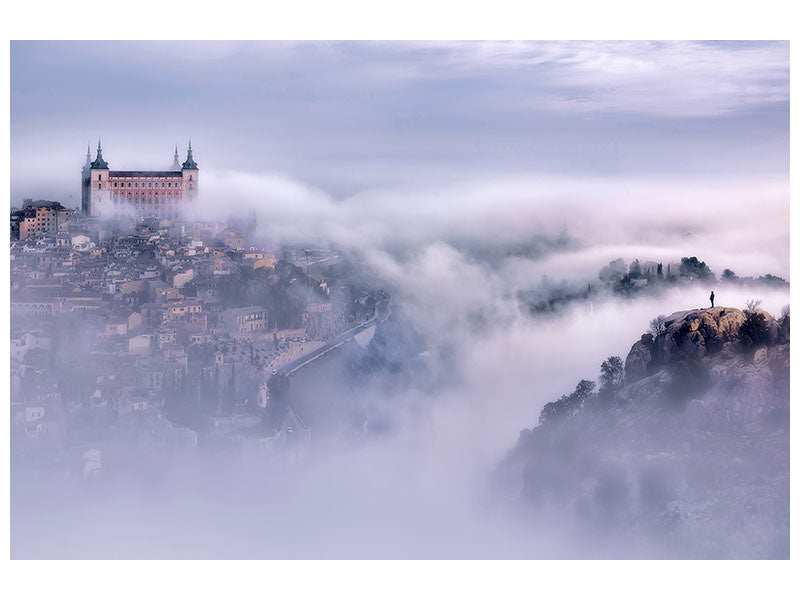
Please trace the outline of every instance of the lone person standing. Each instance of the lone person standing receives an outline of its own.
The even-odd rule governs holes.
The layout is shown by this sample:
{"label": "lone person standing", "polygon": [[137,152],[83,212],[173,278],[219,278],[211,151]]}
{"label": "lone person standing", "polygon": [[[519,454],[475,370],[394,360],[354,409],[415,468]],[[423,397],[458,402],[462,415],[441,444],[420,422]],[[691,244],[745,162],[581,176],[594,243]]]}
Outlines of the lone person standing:
{"label": "lone person standing", "polygon": [[710,296],[711,308],[715,307],[714,306],[714,303],[715,295],[712,289]]}

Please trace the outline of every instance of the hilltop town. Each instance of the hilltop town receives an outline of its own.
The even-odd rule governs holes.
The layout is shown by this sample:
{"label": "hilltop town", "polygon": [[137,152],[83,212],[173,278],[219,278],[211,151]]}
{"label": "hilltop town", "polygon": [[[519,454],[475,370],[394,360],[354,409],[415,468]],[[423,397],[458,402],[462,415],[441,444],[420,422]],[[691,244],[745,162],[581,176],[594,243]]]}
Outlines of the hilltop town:
{"label": "hilltop town", "polygon": [[16,468],[53,469],[89,477],[101,469],[103,455],[122,447],[140,451],[197,447],[199,434],[213,437],[223,445],[271,447],[303,432],[302,418],[289,409],[276,412],[271,405],[269,379],[285,366],[323,347],[326,343],[373,317],[381,292],[364,289],[335,274],[340,257],[334,251],[267,248],[254,245],[242,229],[223,222],[196,222],[146,216],[101,220],[53,202],[25,201],[22,210],[11,210],[11,381],[12,463]]}

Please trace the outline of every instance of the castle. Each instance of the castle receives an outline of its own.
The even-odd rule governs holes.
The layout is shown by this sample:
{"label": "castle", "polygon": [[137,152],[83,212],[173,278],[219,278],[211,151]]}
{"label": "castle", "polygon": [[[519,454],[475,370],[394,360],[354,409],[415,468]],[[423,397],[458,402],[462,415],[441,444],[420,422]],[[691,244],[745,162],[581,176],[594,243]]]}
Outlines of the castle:
{"label": "castle", "polygon": [[172,168],[162,171],[120,171],[110,170],[108,164],[103,157],[99,140],[96,158],[92,161],[87,147],[86,162],[82,170],[81,208],[84,214],[103,218],[123,215],[142,216],[175,217],[184,207],[189,206],[196,197],[198,186],[198,166],[192,155],[191,141],[188,146],[187,160],[180,164],[176,145]]}

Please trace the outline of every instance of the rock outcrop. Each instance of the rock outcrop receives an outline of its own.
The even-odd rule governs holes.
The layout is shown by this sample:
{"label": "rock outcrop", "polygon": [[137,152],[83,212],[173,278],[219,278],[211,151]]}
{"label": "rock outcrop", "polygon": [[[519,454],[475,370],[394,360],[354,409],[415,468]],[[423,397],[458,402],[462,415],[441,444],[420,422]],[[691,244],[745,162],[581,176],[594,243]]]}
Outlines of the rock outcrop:
{"label": "rock outcrop", "polygon": [[[624,381],[616,387],[607,386],[585,398],[578,410],[562,410],[558,402],[549,403],[546,417],[537,428],[522,431],[519,442],[498,470],[498,476],[524,507],[534,506],[548,519],[563,520],[564,527],[585,531],[594,542],[606,535],[616,543],[621,535],[635,539],[636,547],[654,557],[693,558],[788,558],[789,522],[789,315],[777,320],[765,312],[719,307],[679,312],[667,317],[660,335],[644,334],[631,348],[626,359]],[[633,558],[642,554],[630,555],[616,547],[620,557]]]}
{"label": "rock outcrop", "polygon": [[[644,402],[661,407],[672,398],[682,405],[692,405],[691,410],[704,415],[707,421],[715,416],[725,421],[725,426],[736,424],[753,429],[764,419],[772,419],[774,415],[788,413],[788,406],[779,406],[772,399],[788,396],[789,360],[789,316],[778,321],[762,310],[744,312],[736,308],[717,307],[709,309],[676,312],[665,319],[665,330],[660,335],[644,334],[631,348],[625,362],[625,386],[617,392],[618,398],[630,402]],[[747,402],[731,401],[731,397],[746,396]]]}

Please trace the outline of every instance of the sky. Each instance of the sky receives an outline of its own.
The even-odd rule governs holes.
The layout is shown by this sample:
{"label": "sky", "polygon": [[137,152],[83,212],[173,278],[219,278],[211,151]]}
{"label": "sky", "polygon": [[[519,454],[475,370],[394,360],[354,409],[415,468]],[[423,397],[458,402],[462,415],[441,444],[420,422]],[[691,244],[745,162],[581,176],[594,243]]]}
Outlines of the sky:
{"label": "sky", "polygon": [[78,204],[80,170],[88,144],[103,138],[104,155],[113,168],[159,168],[170,164],[175,143],[183,156],[190,137],[200,168],[278,174],[321,189],[338,201],[374,188],[451,182],[474,176],[653,177],[672,180],[773,178],[788,182],[789,43],[608,42],[13,42],[11,50],[11,204],[32,196]]}
{"label": "sky", "polygon": [[744,275],[774,274],[789,277],[789,43],[780,42],[13,42],[11,49],[11,204],[18,206],[28,197],[79,205],[79,173],[88,147],[102,138],[105,158],[113,169],[157,169],[169,167],[176,143],[183,159],[190,138],[201,170],[201,200],[192,217],[224,220],[231,212],[255,210],[262,230],[273,242],[328,243],[374,256],[388,249],[442,242],[453,245],[527,244],[532,233],[555,234],[565,229],[583,245],[583,268],[593,271],[617,257],[674,260],[694,253],[710,259],[717,273],[728,267]]}

